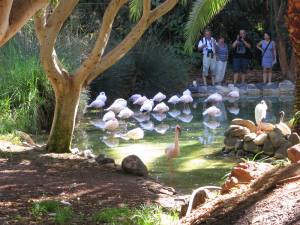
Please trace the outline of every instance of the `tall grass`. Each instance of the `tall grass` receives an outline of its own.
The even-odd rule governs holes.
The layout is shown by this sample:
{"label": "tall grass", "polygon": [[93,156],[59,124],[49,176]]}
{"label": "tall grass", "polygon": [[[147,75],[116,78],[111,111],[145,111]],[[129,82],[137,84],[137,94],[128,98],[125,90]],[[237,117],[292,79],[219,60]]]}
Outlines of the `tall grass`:
{"label": "tall grass", "polygon": [[30,28],[26,27],[19,34],[3,47],[0,50],[0,119],[0,133],[10,133],[16,130],[21,130],[33,133],[43,129],[49,129],[51,123],[54,106],[54,100],[52,90],[50,86],[39,62],[39,56],[37,44],[37,41]]}

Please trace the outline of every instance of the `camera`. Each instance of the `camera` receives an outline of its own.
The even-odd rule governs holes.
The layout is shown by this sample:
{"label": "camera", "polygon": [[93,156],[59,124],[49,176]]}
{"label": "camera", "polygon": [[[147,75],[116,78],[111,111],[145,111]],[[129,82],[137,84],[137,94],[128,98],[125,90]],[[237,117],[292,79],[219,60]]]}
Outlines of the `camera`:
{"label": "camera", "polygon": [[213,53],[212,49],[208,49],[207,52],[207,57],[209,57],[213,58],[214,56],[214,51]]}

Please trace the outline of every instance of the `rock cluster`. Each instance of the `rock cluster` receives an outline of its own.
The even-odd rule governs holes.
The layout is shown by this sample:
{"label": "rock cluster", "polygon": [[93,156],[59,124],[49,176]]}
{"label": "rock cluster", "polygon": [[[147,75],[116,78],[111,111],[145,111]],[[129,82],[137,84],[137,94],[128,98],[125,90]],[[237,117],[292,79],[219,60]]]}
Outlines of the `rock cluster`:
{"label": "rock cluster", "polygon": [[234,150],[237,155],[241,156],[245,153],[251,153],[255,154],[263,151],[264,154],[278,158],[283,158],[287,157],[287,149],[295,145],[300,143],[300,136],[296,133],[291,133],[291,131],[287,125],[283,123],[279,123],[274,125],[269,123],[262,123],[262,130],[261,134],[257,134],[255,125],[252,121],[248,120],[240,119],[233,119],[228,129],[224,133],[225,137],[224,141],[225,149],[223,149],[227,152]]}
{"label": "rock cluster", "polygon": [[147,177],[148,175],[148,170],[146,166],[138,156],[134,155],[130,155],[126,157],[122,160],[122,167],[123,171],[129,174],[131,174],[139,176],[143,176]]}

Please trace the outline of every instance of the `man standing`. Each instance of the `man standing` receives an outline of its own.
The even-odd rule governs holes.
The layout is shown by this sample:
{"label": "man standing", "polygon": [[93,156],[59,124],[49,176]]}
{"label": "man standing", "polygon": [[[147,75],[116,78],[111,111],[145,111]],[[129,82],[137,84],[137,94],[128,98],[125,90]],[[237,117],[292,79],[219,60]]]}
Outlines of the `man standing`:
{"label": "man standing", "polygon": [[251,46],[251,42],[250,41],[246,36],[246,31],[244,30],[240,30],[239,34],[237,35],[237,39],[233,42],[232,46],[234,49],[233,64],[234,80],[234,84],[236,84],[238,80],[239,76],[239,73],[241,73],[242,84],[245,83],[245,79],[249,64],[251,56],[251,52],[250,50]]}
{"label": "man standing", "polygon": [[207,83],[206,78],[207,77],[209,73],[209,69],[211,71],[212,81],[212,85],[214,85],[215,81],[215,67],[216,63],[215,48],[216,43],[214,38],[212,37],[211,36],[211,31],[207,29],[206,31],[205,29],[205,35],[199,42],[198,47],[199,51],[202,51],[203,53],[203,72],[202,74],[203,78],[203,82],[206,87]]}

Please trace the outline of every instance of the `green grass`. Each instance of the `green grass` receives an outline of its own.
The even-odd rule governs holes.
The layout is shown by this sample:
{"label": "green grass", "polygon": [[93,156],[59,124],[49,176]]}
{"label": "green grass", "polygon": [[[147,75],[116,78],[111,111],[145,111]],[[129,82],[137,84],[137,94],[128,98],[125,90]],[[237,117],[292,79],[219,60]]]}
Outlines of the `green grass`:
{"label": "green grass", "polygon": [[173,211],[165,212],[160,206],[156,205],[152,205],[148,206],[144,205],[136,208],[131,209],[127,207],[121,208],[108,208],[104,209],[97,213],[93,214],[93,221],[100,224],[103,223],[107,223],[112,225],[116,225],[120,224],[125,225],[157,225],[172,224],[176,222],[179,218],[177,213]]}
{"label": "green grass", "polygon": [[43,201],[39,202],[34,202],[32,206],[29,210],[35,220],[39,220],[40,219],[44,216],[50,213],[55,213],[54,220],[56,224],[60,224],[61,225],[65,224],[69,224],[73,216],[73,210],[68,206],[61,206],[59,202],[55,201]]}

